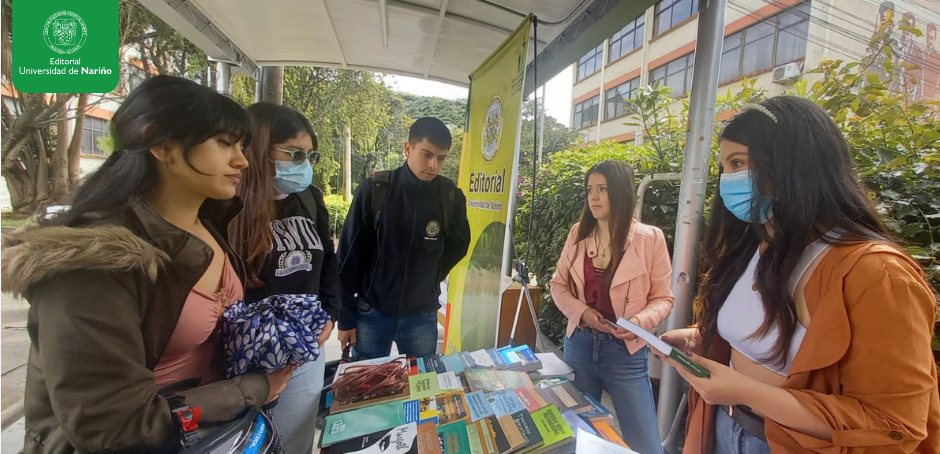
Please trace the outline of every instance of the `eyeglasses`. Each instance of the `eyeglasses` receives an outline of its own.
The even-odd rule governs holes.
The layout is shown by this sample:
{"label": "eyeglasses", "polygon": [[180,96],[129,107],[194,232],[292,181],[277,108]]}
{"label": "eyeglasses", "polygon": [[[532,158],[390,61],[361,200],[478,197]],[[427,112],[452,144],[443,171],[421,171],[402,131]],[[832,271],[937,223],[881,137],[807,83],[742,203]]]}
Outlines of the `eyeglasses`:
{"label": "eyeglasses", "polygon": [[305,162],[309,162],[313,165],[317,165],[320,159],[321,155],[319,151],[315,150],[304,151],[295,149],[294,150],[278,148],[275,147],[274,149],[281,152],[286,153],[291,155],[291,161],[296,164],[300,164]]}

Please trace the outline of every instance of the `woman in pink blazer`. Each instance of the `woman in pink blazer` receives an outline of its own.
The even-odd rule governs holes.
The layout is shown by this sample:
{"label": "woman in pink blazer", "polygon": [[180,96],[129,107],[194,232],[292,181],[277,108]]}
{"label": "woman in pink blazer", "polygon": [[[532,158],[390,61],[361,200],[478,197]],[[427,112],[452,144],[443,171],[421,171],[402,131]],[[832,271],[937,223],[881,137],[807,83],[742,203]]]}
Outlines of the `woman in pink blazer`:
{"label": "woman in pink blazer", "polygon": [[624,317],[651,331],[670,314],[674,299],[670,286],[672,269],[664,234],[659,228],[643,224],[633,219],[635,196],[633,171],[627,164],[617,161],[603,161],[589,169],[585,178],[586,199],[580,220],[570,231],[551,283],[552,296],[556,305],[568,318],[564,355],[565,360],[575,371],[575,385],[599,400],[604,389],[610,393],[625,441],[632,449],[645,454],[663,453],[659,437],[656,414],[648,370],[649,347],[644,342],[625,330],[614,330],[604,322]]}

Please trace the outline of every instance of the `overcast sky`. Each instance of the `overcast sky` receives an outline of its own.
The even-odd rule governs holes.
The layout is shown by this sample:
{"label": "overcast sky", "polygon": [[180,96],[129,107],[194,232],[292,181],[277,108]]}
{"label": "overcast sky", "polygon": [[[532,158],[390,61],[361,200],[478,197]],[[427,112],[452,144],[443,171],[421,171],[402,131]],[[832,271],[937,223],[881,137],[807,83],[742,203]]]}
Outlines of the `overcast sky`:
{"label": "overcast sky", "polygon": [[[394,90],[407,93],[425,96],[434,96],[449,99],[467,98],[468,89],[444,83],[416,78],[392,75],[387,75],[384,79],[387,85]],[[570,68],[563,71],[548,82],[546,89],[546,97],[547,113],[566,126],[570,126],[571,112],[572,72]]]}

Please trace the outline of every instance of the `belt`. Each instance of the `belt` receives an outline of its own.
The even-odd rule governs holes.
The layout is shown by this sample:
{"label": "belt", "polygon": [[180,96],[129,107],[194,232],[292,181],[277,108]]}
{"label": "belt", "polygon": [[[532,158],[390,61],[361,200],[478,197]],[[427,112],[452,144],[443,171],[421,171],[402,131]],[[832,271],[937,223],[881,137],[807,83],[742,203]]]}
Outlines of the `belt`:
{"label": "belt", "polygon": [[764,418],[754,413],[749,407],[741,405],[737,405],[730,407],[722,405],[720,410],[728,415],[743,429],[751,435],[763,441],[766,441]]}

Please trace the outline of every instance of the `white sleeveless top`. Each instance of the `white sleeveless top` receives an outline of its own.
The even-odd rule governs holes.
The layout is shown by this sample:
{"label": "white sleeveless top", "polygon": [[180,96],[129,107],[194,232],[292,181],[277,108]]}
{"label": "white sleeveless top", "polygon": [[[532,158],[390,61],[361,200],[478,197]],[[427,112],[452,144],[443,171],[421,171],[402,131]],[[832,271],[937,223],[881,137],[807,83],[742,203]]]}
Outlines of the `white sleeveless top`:
{"label": "white sleeveless top", "polygon": [[[760,255],[759,248],[753,256],[746,269],[730,292],[718,315],[717,326],[719,335],[741,354],[785,378],[806,334],[806,328],[798,322],[791,341],[785,364],[767,364],[761,360],[769,355],[780,335],[776,321],[764,336],[759,338],[750,338],[760,327],[764,321],[765,313],[760,294],[756,289],[756,269]],[[811,265],[830,245],[817,240],[805,249],[791,276],[789,287],[792,296],[803,275]]]}

